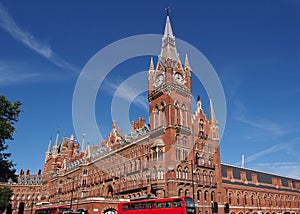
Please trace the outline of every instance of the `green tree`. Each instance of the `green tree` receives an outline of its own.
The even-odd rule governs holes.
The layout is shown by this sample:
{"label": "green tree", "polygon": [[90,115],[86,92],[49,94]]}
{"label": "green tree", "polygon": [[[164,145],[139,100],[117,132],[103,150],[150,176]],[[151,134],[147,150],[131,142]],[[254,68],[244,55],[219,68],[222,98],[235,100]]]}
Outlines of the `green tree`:
{"label": "green tree", "polygon": [[10,200],[11,196],[12,198],[13,192],[10,188],[6,187],[2,187],[4,188],[0,188],[0,213],[3,213]]}
{"label": "green tree", "polygon": [[5,96],[0,95],[0,181],[3,182],[7,182],[9,178],[13,179],[15,182],[16,178],[15,171],[14,166],[15,166],[11,160],[8,159],[11,155],[11,154],[7,152],[8,145],[7,144],[7,140],[11,141],[15,138],[12,137],[15,130],[14,124],[19,120],[20,109],[21,103],[22,102],[16,101],[12,103],[8,100],[7,100]]}

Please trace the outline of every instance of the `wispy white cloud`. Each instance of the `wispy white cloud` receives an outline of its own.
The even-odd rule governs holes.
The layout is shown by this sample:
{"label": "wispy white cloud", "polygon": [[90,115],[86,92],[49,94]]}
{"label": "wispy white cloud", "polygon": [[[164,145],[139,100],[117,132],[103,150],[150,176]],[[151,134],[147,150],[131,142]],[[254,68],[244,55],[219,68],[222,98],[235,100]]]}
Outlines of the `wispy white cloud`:
{"label": "wispy white cloud", "polygon": [[[251,163],[251,168],[255,168],[264,171],[281,175],[296,178],[300,178],[300,163],[299,152],[294,148],[298,148],[298,146],[300,142],[300,137],[296,137],[286,142],[281,143],[276,145],[274,145],[266,149],[256,153],[250,156],[245,159],[245,164],[247,164]],[[261,158],[268,157],[268,155],[270,155],[275,156],[273,155],[277,152],[281,152],[279,153],[293,158],[296,161],[290,162],[279,162],[263,163],[259,162],[260,157]],[[234,163],[234,165],[241,165],[241,161]]]}
{"label": "wispy white cloud", "polygon": [[[275,145],[271,147],[256,153],[250,156],[245,159],[245,163],[249,163],[258,159],[261,157],[264,157],[270,154],[281,150],[287,149],[292,145],[289,143],[284,143],[276,145]],[[235,165],[240,165],[241,163],[241,161],[237,162],[236,161]]]}
{"label": "wispy white cloud", "polygon": [[16,40],[21,42],[28,47],[47,59],[48,60],[57,66],[61,68],[73,71],[79,71],[76,67],[69,63],[64,60],[52,51],[51,47],[50,46],[47,42],[43,42],[35,38],[31,33],[23,31],[17,24],[4,7],[0,1],[0,26],[10,34]]}
{"label": "wispy white cloud", "polygon": [[7,63],[0,62],[0,86],[13,84],[23,82],[33,81],[39,78],[40,78],[40,74],[31,72],[20,72],[20,68],[29,67],[23,64],[25,63],[13,63],[5,62]]}
{"label": "wispy white cloud", "polygon": [[258,163],[251,167],[253,167],[259,169],[266,172],[277,174],[283,176],[300,179],[300,162],[276,162],[278,163],[271,162],[273,163]]}
{"label": "wispy white cloud", "polygon": [[[131,102],[133,97],[135,97],[135,99],[133,101],[135,104],[143,108],[147,111],[148,111],[148,103],[147,98],[146,98],[142,96],[137,96],[137,89],[132,85],[128,84],[125,82],[122,83],[121,86],[115,82],[111,81],[105,81],[105,85],[104,88],[109,94],[122,99],[125,101]],[[115,91],[118,91],[118,93],[115,93]]]}

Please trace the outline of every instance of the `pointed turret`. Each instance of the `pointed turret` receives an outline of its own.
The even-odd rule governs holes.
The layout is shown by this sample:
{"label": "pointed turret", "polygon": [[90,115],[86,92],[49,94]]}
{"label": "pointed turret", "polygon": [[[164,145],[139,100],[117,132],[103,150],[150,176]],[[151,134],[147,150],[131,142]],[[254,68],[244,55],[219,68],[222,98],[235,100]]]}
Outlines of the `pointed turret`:
{"label": "pointed turret", "polygon": [[55,143],[53,147],[53,153],[54,157],[56,157],[58,153],[58,147],[59,135],[59,131],[57,131]]}
{"label": "pointed turret", "polygon": [[50,138],[47,151],[46,154],[45,162],[47,162],[47,159],[48,161],[51,157],[51,151],[52,137],[50,137]]}
{"label": "pointed turret", "polygon": [[83,134],[82,144],[81,148],[81,152],[84,152],[85,142],[85,134]]}
{"label": "pointed turret", "polygon": [[151,57],[150,62],[149,71],[154,71],[154,68],[153,57]]}
{"label": "pointed turret", "polygon": [[216,121],[215,111],[214,111],[212,99],[210,97],[210,113],[209,118],[210,122],[216,122],[217,120]]}
{"label": "pointed turret", "polygon": [[186,53],[185,58],[185,62],[184,66],[185,70],[188,70],[186,69],[191,70],[190,64],[189,63],[188,56]]}
{"label": "pointed turret", "polygon": [[51,150],[52,138],[51,136],[49,142],[47,152],[49,155],[51,152]]}
{"label": "pointed turret", "polygon": [[191,74],[191,68],[189,62],[188,56],[186,53],[185,60],[184,68],[186,79],[186,85],[190,92],[192,91],[192,87]]}
{"label": "pointed turret", "polygon": [[202,105],[200,97],[200,95],[198,95],[197,100],[197,107],[199,110],[202,109]]}
{"label": "pointed turret", "polygon": [[87,147],[85,153],[85,157],[86,159],[90,159],[91,157],[91,152],[90,145],[88,142]]}
{"label": "pointed turret", "polygon": [[180,61],[176,48],[175,41],[175,37],[173,34],[173,33],[169,16],[167,13],[166,23],[164,33],[164,35],[162,39],[162,46],[161,53],[159,57],[159,60],[164,64],[166,59],[169,58],[171,58],[173,62],[175,62]]}

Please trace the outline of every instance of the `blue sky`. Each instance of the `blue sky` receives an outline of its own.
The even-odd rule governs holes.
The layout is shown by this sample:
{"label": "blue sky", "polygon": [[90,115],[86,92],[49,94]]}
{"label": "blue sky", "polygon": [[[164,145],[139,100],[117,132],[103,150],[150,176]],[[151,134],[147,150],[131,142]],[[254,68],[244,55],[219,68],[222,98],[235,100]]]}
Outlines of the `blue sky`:
{"label": "blue sky", "polygon": [[[81,71],[90,59],[100,50],[110,44],[126,37],[143,34],[162,34],[165,23],[165,7],[171,7],[171,21],[175,36],[191,44],[204,54],[216,70],[224,89],[227,107],[227,122],[221,142],[221,159],[223,163],[241,165],[241,154],[245,154],[245,167],[292,177],[300,178],[300,113],[300,88],[298,83],[300,79],[300,4],[299,0],[205,1],[92,1],[86,3],[69,1],[16,1],[0,0],[0,93],[12,101],[21,100],[23,112],[17,125],[14,142],[8,145],[17,170],[29,168],[33,173],[43,167],[44,157],[50,137],[55,138],[56,132],[60,129],[60,136],[69,136],[74,133],[72,118],[72,101],[74,88]],[[134,74],[148,69],[150,56],[135,58],[122,63],[110,73],[99,91],[95,105],[97,122],[102,133],[109,132],[111,125],[110,107],[113,93],[122,82]],[[130,106],[130,120],[136,120],[139,116],[148,117],[145,93],[141,93]],[[200,83],[195,81],[193,85],[193,96],[200,94],[204,110],[208,113],[208,97]],[[125,135],[127,127],[123,127]]]}

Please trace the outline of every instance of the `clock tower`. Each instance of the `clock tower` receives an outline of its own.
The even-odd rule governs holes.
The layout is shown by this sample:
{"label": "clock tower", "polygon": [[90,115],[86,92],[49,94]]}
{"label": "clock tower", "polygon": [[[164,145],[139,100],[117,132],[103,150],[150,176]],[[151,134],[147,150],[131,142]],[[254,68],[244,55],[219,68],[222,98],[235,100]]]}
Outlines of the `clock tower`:
{"label": "clock tower", "polygon": [[[157,152],[162,151],[164,155],[164,162],[170,169],[170,165],[175,165],[179,162],[187,158],[190,151],[187,149],[192,147],[191,131],[192,131],[191,99],[192,95],[191,82],[191,70],[187,55],[186,55],[184,65],[181,61],[177,52],[176,46],[169,15],[167,15],[161,50],[156,66],[155,66],[152,58],[151,57],[148,75],[148,98],[150,106],[149,109],[151,134],[150,139],[151,148]],[[179,149],[180,146],[180,154],[178,153]],[[184,143],[179,144],[179,141]]]}

